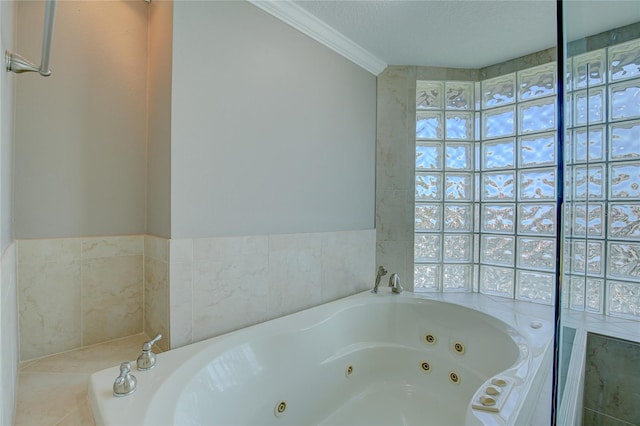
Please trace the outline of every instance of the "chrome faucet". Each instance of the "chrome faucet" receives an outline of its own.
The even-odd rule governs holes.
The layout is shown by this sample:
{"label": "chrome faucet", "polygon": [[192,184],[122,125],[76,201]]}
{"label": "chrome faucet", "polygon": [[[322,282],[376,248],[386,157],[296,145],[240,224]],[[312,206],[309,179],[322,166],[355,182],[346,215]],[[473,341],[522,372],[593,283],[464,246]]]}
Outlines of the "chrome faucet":
{"label": "chrome faucet", "polygon": [[142,347],[142,354],[138,357],[136,362],[138,370],[143,371],[148,370],[154,367],[156,362],[156,355],[152,351],[152,346],[158,341],[162,338],[162,334],[159,333],[155,338],[149,341],[144,343]]}
{"label": "chrome faucet", "polygon": [[379,266],[377,273],[375,284],[374,288],[370,291],[373,293],[377,293],[378,292],[378,288],[381,280],[381,277],[387,274],[387,270],[382,266]]}
{"label": "chrome faucet", "polygon": [[403,289],[403,287],[401,286],[399,277],[397,273],[392,273],[389,279],[389,287],[392,287],[392,293],[397,294],[398,294],[402,293]]}
{"label": "chrome faucet", "polygon": [[137,383],[137,378],[130,373],[131,369],[131,365],[129,362],[125,362],[120,365],[120,375],[116,379],[113,385],[113,395],[117,397],[127,396],[135,392]]}

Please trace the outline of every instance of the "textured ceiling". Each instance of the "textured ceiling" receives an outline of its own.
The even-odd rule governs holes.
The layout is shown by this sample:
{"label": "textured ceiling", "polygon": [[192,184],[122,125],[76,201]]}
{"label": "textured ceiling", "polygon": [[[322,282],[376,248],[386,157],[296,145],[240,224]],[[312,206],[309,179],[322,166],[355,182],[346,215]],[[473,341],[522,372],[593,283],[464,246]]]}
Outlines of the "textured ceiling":
{"label": "textured ceiling", "polygon": [[[389,65],[418,65],[472,68],[479,68],[555,46],[556,42],[556,0],[357,0],[298,0],[297,4]],[[575,39],[632,23],[640,21],[640,0],[572,0],[567,3],[567,33],[569,39]]]}

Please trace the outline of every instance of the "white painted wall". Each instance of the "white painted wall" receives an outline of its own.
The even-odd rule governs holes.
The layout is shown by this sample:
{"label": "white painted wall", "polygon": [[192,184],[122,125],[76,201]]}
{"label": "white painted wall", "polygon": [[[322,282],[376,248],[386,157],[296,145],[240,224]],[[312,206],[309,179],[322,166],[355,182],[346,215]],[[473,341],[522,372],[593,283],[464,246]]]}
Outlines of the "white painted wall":
{"label": "white painted wall", "polygon": [[152,1],[149,6],[148,69],[148,132],[147,165],[147,233],[168,238],[171,234],[171,95],[172,87],[171,74],[172,70],[173,2],[167,1]]}
{"label": "white painted wall", "polygon": [[[15,233],[17,238],[41,238],[145,233],[146,177],[146,90],[148,5],[142,1],[62,1],[58,3],[51,56],[52,77],[47,78],[31,73],[16,79],[15,130]],[[17,2],[17,51],[39,64],[44,6],[42,1]]]}
{"label": "white painted wall", "polygon": [[173,67],[171,161],[171,238],[183,238],[372,229],[374,225],[376,77],[247,2],[214,2],[180,1],[174,3]]}

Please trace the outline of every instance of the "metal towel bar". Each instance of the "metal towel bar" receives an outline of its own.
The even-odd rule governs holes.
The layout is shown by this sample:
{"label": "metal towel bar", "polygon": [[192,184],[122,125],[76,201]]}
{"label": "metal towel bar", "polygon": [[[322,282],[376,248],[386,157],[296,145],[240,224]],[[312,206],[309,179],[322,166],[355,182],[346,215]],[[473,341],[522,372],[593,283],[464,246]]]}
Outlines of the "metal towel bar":
{"label": "metal towel bar", "polygon": [[55,18],[56,0],[46,0],[42,45],[41,65],[38,67],[20,55],[6,51],[5,54],[6,71],[12,71],[16,73],[31,72],[36,72],[45,77],[50,76],[52,72],[49,68],[51,43],[52,41],[54,22]]}

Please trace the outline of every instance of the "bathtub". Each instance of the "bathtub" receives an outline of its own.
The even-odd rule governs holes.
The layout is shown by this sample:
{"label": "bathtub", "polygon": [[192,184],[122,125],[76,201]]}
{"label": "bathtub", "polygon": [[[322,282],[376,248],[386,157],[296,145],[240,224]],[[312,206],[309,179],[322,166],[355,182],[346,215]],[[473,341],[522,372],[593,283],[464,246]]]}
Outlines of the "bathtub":
{"label": "bathtub", "polygon": [[97,425],[404,425],[528,424],[539,403],[538,396],[551,371],[553,340],[552,308],[477,294],[444,294],[422,295],[407,292],[396,296],[383,290],[383,294],[362,293],[194,344],[159,354],[156,367],[148,371],[132,371],[138,380],[136,393],[119,399],[112,395],[112,384],[119,371],[116,367],[97,372],[90,378],[90,398]]}

